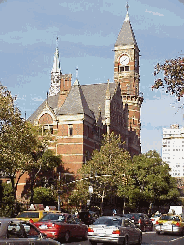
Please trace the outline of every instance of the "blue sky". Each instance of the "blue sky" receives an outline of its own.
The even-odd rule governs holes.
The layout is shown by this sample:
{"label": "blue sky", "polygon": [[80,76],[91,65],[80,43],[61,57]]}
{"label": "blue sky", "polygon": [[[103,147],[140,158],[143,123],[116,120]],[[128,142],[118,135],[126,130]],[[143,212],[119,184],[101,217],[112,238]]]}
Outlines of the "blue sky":
{"label": "blue sky", "polygon": [[[113,67],[114,57],[113,48],[126,15],[126,0],[66,0],[68,1],[58,0],[49,1],[43,0],[0,0],[0,80],[3,85],[7,86],[13,95],[17,95],[17,105],[24,116],[25,110],[28,118],[46,97],[46,94],[50,86],[50,72],[52,68],[53,60],[56,44],[56,37],[59,37],[58,46],[59,45],[61,69],[64,74],[72,73],[74,81],[76,65],[78,67],[80,84],[103,83],[109,79],[113,83]],[[130,19],[140,51],[140,90],[144,95],[144,100],[141,111],[141,121],[142,125],[141,136],[142,153],[155,148],[161,154],[162,127],[168,127],[172,124],[176,123],[184,126],[183,116],[184,112],[182,108],[183,99],[178,103],[176,98],[165,94],[164,91],[152,91],[151,86],[154,81],[153,73],[155,64],[169,58],[174,58],[184,53],[184,19],[183,15],[184,11],[184,0],[156,0],[152,1],[144,0],[129,0],[129,13]]]}

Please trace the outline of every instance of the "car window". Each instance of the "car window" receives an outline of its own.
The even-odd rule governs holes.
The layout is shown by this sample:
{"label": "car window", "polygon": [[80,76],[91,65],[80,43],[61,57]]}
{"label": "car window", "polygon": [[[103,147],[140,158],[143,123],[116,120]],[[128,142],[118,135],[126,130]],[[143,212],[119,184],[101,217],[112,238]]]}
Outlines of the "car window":
{"label": "car window", "polygon": [[95,225],[99,224],[103,224],[107,226],[121,226],[122,222],[123,221],[119,218],[107,219],[109,218],[100,218],[96,220],[93,224]]}
{"label": "car window", "polygon": [[66,221],[65,220],[65,216],[62,214],[55,214],[51,213],[46,215],[41,219],[39,220],[42,221],[54,220],[57,221],[55,220],[62,222]]}
{"label": "car window", "polygon": [[27,236],[29,238],[38,238],[40,236],[40,232],[32,225],[28,223],[23,223],[24,228]]}
{"label": "car window", "polygon": [[160,220],[167,220],[180,221],[180,217],[179,216],[169,215],[162,215],[160,218]]}
{"label": "car window", "polygon": [[20,214],[16,217],[19,218],[39,218],[39,213],[37,212],[24,212]]}
{"label": "car window", "polygon": [[7,237],[10,238],[23,238],[27,237],[24,227],[21,223],[17,223],[11,222],[10,223],[7,228]]}

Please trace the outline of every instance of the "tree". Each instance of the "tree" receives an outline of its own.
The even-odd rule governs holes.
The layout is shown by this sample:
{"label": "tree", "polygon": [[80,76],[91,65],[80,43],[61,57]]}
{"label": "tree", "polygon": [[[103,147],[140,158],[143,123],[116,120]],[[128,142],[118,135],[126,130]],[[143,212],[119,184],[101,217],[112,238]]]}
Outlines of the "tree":
{"label": "tree", "polygon": [[168,204],[174,201],[177,202],[179,195],[175,179],[169,174],[170,170],[168,164],[164,163],[161,158],[159,154],[155,151],[148,151],[147,153],[138,155],[133,157],[132,162],[129,166],[127,170],[128,182],[126,186],[126,196],[128,199],[130,206],[137,207],[137,211],[140,211],[141,206],[149,208],[153,204],[158,206]]}
{"label": "tree", "polygon": [[[166,60],[163,64],[159,64],[159,63],[155,66],[154,75],[156,78],[153,86],[152,87],[153,89],[157,89],[161,87],[161,88],[165,88],[167,94],[168,93],[174,94],[177,96],[178,100],[178,102],[182,96],[183,98],[184,92],[184,58],[178,57],[178,58]],[[163,79],[159,78],[157,78],[157,76],[159,73],[163,73]]]}
{"label": "tree", "polygon": [[57,195],[56,197],[54,190],[53,192],[52,188],[46,187],[36,187],[34,190],[34,195],[33,197],[34,203],[38,204],[42,204],[46,206],[46,205],[49,206],[55,206],[55,204],[57,200]]}
{"label": "tree", "polygon": [[[18,182],[21,176],[25,173],[27,165],[29,165],[30,159],[30,152],[33,152],[38,143],[38,139],[36,137],[31,125],[21,118],[21,114],[18,108],[14,104],[15,99],[7,89],[7,88],[0,84],[0,105],[1,103],[0,112],[0,168],[6,176],[6,177],[10,178],[12,184],[14,199],[16,199],[16,191]],[[15,184],[15,179],[18,173],[17,181]]]}
{"label": "tree", "polygon": [[[10,178],[12,186],[14,200],[16,200],[16,192],[18,183],[22,175],[27,172],[30,176],[31,182],[31,191],[33,190],[34,182],[36,177],[40,171],[49,170],[53,169],[61,164],[61,160],[59,156],[55,156],[51,151],[47,150],[47,146],[49,142],[49,134],[39,139],[39,129],[21,118],[21,113],[15,105],[15,99],[8,90],[8,89],[0,84],[0,147],[0,169],[6,177]],[[33,197],[33,191],[32,191],[31,201]]]}
{"label": "tree", "polygon": [[12,188],[11,184],[3,183],[2,184],[2,194],[1,198],[2,198],[1,202],[0,215],[2,217],[10,217],[10,216],[12,213],[12,211],[14,207],[14,198],[12,194]]}
{"label": "tree", "polygon": [[[102,143],[100,151],[94,150],[91,160],[84,164],[80,170],[78,174],[82,177],[82,181],[77,182],[77,187],[70,198],[70,200],[75,200],[78,204],[81,203],[86,204],[86,196],[89,200],[89,195],[88,190],[89,186],[93,185],[93,195],[101,199],[101,205],[102,205],[104,198],[117,195],[123,193],[118,191],[118,190],[123,188],[124,185],[123,180],[127,167],[130,161],[130,156],[128,152],[123,148],[123,145],[119,136],[114,135],[114,132],[109,135],[105,135]],[[76,200],[78,196],[78,201]],[[102,206],[101,207],[102,212]]]}
{"label": "tree", "polygon": [[39,174],[41,173],[45,173],[49,170],[51,174],[54,170],[54,169],[60,166],[62,169],[62,163],[61,156],[55,156],[52,150],[47,149],[46,151],[41,145],[36,149],[38,150],[31,153],[32,157],[32,159],[26,169],[29,175],[30,179],[30,189],[31,193],[30,198],[30,204],[34,203],[33,202],[34,192],[34,187],[37,176],[39,179]]}

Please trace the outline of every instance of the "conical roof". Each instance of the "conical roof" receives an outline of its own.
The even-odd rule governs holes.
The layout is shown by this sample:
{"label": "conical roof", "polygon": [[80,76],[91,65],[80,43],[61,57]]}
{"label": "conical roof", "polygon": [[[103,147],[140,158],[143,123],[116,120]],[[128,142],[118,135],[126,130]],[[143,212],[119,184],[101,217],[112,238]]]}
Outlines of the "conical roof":
{"label": "conical roof", "polygon": [[131,24],[129,18],[128,11],[124,22],[118,36],[117,40],[115,44],[115,46],[134,45],[136,45],[138,47],[135,37]]}

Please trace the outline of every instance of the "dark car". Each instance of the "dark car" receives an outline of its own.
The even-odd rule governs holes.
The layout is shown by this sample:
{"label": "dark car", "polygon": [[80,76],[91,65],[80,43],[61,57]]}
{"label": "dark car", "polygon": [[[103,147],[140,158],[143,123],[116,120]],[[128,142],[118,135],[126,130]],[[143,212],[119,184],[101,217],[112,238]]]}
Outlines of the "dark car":
{"label": "dark car", "polygon": [[153,229],[153,224],[151,220],[146,214],[142,213],[131,213],[127,214],[124,214],[124,216],[132,220],[133,223],[143,231],[152,231]]}
{"label": "dark car", "polygon": [[83,220],[81,221],[83,222],[87,225],[89,225],[93,223],[98,217],[96,213],[92,211],[82,211],[78,213],[79,219]]}
{"label": "dark car", "polygon": [[51,239],[47,239],[34,225],[27,221],[17,220],[19,219],[4,218],[0,218],[0,245],[8,244],[17,245],[28,245],[32,244],[37,245],[60,245],[60,243]]}
{"label": "dark car", "polygon": [[96,220],[92,225],[89,225],[88,230],[88,239],[90,244],[93,245],[97,245],[97,243],[120,244],[124,245],[125,244],[134,244],[141,245],[142,241],[142,234],[141,230],[134,225],[131,221],[131,220],[125,217],[115,216],[102,216]]}
{"label": "dark car", "polygon": [[67,242],[72,238],[76,238],[80,237],[84,239],[87,239],[87,235],[88,231],[87,226],[78,218],[74,215],[73,215],[66,213],[50,213],[46,215],[38,222],[34,223],[35,226],[43,233],[48,237],[51,238],[58,240],[62,240],[63,239]]}

